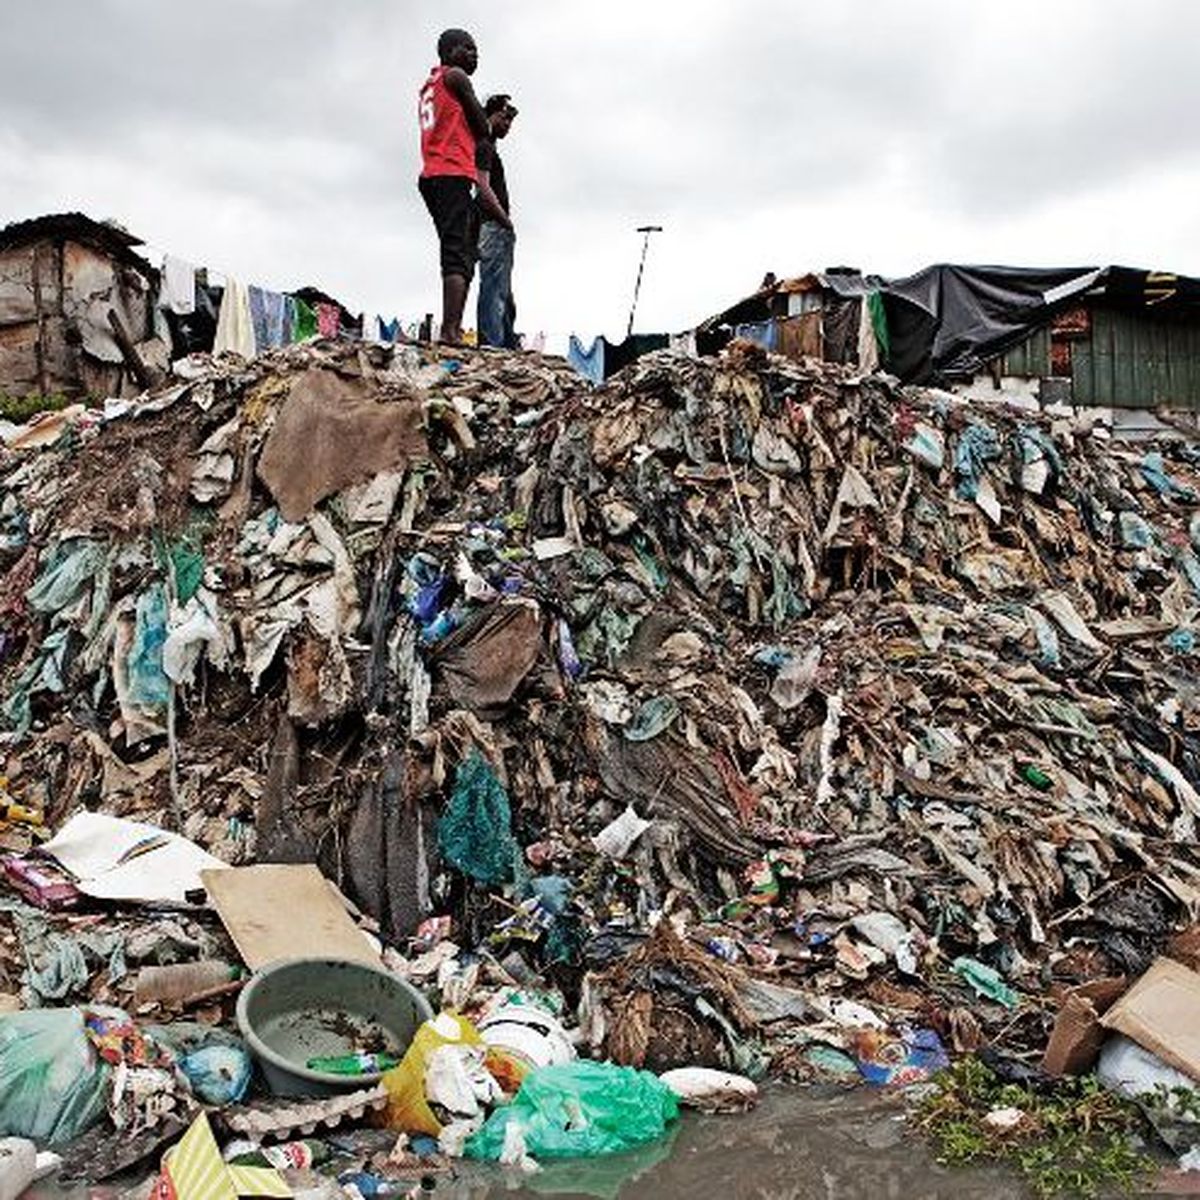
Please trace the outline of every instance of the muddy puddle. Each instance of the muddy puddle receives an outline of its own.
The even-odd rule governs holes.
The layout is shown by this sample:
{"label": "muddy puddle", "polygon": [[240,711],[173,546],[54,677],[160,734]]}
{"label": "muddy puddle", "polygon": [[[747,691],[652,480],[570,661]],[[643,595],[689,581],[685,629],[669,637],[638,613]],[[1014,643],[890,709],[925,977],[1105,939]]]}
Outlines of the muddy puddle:
{"label": "muddy puddle", "polygon": [[1012,1174],[994,1168],[950,1171],[937,1165],[924,1142],[904,1126],[902,1099],[859,1091],[830,1093],[798,1089],[769,1092],[755,1111],[741,1116],[709,1117],[686,1115],[667,1140],[633,1154],[594,1162],[552,1165],[525,1182],[471,1169],[455,1179],[440,1178],[432,1195],[460,1200],[531,1197],[548,1195],[651,1200],[778,1198],[782,1200],[1021,1200],[1028,1195]]}
{"label": "muddy puddle", "polygon": [[[903,1099],[878,1093],[783,1089],[767,1092],[756,1111],[739,1116],[707,1117],[687,1113],[666,1139],[628,1155],[547,1165],[541,1173],[524,1179],[494,1166],[458,1163],[454,1175],[437,1175],[431,1196],[437,1200],[518,1200],[542,1196],[593,1197],[597,1200],[689,1200],[770,1198],[774,1200],[1023,1200],[1028,1194],[1012,1174],[995,1168],[951,1171],[936,1165],[926,1144],[905,1127]],[[143,1200],[149,1190],[144,1171],[138,1183],[132,1177],[93,1188],[62,1189],[47,1181],[35,1186],[23,1200]],[[312,1195],[314,1200],[338,1195],[335,1184]],[[393,1196],[403,1197],[408,1186],[399,1186]]]}

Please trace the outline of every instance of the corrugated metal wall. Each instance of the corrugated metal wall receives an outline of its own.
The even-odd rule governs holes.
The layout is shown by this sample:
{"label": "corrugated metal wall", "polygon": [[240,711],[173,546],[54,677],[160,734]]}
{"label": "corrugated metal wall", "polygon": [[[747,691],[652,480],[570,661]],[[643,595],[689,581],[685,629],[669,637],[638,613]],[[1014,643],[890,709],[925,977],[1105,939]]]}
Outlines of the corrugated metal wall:
{"label": "corrugated metal wall", "polygon": [[1025,377],[1043,377],[1051,374],[1050,361],[1050,334],[1048,328],[1039,328],[1028,339],[1005,354],[1002,363],[1002,374]]}
{"label": "corrugated metal wall", "polygon": [[1142,315],[1119,310],[1094,309],[1091,339],[1077,341],[1072,348],[1073,387],[1076,404],[1140,408],[1154,408],[1161,405],[1184,409],[1200,409],[1200,322],[1153,321]]}
{"label": "corrugated metal wall", "polygon": [[[1091,335],[1071,340],[1072,394],[1076,404],[1151,409],[1161,406],[1200,411],[1200,321],[1155,320],[1140,313],[1093,306]],[[1043,377],[1050,375],[1050,330],[1043,328],[1003,356],[1002,371],[1006,376]]]}

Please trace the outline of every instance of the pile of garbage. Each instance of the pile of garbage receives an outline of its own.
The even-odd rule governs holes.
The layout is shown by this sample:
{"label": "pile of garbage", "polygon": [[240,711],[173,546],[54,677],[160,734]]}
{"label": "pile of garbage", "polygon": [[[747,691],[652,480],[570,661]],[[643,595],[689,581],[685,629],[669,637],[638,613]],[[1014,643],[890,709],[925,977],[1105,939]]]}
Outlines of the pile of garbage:
{"label": "pile of garbage", "polygon": [[[1153,445],[1118,444],[1101,421],[984,405],[830,364],[784,360],[737,342],[717,360],[653,353],[598,389],[541,355],[318,340],[260,356],[185,359],[171,385],[102,412],[69,409],[10,434],[0,466],[0,844],[11,901],[1,891],[0,986],[19,1005],[131,1002],[132,963],[249,962],[234,920],[204,892],[215,869],[316,863],[390,970],[445,1009],[482,1020],[499,995],[534,994],[566,1032],[573,1057],[539,1067],[578,1070],[577,1052],[614,1070],[689,1067],[889,1083],[925,1078],[959,1050],[1033,1059],[1047,1044],[1057,1001],[1088,979],[1141,975],[1200,908],[1200,745],[1195,663],[1200,574],[1200,447],[1185,438]],[[498,1110],[484,1127],[495,1155],[524,1156]],[[137,848],[158,838],[185,865],[170,876]],[[78,817],[121,819],[78,854]],[[460,1064],[477,1097],[492,1085]],[[293,926],[294,954],[312,949]]]}

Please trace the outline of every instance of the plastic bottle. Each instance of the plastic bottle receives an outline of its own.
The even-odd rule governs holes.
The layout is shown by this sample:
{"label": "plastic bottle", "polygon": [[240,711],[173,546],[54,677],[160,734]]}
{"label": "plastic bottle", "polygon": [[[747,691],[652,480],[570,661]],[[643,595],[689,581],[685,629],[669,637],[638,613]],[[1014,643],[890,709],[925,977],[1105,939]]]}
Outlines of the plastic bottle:
{"label": "plastic bottle", "polygon": [[143,967],[138,973],[135,988],[135,1004],[179,1001],[231,981],[238,976],[239,968],[221,960],[202,960],[197,962]]}
{"label": "plastic bottle", "polygon": [[291,1169],[307,1169],[328,1161],[330,1157],[329,1148],[320,1140],[304,1139],[270,1146],[262,1146],[255,1150],[240,1154],[230,1160],[235,1165],[258,1166],[271,1166],[280,1170]]}
{"label": "plastic bottle", "polygon": [[389,1070],[400,1063],[399,1057],[382,1053],[358,1053],[348,1055],[310,1058],[306,1064],[309,1069],[326,1073],[347,1076],[373,1074]]}

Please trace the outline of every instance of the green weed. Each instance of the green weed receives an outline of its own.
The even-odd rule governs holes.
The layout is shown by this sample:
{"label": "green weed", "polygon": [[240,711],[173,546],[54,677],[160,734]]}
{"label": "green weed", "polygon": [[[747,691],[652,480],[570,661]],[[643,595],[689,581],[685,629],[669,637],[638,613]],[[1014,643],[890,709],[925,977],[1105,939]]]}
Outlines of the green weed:
{"label": "green weed", "polygon": [[44,396],[36,394],[18,397],[14,397],[0,391],[0,419],[5,419],[18,424],[23,424],[36,414],[46,411],[59,411],[73,402],[68,397],[60,393]]}
{"label": "green weed", "polygon": [[[1006,1163],[1017,1169],[1035,1197],[1092,1197],[1132,1192],[1154,1166],[1138,1147],[1144,1120],[1135,1106],[1105,1091],[1095,1078],[1064,1079],[1045,1092],[1002,1081],[981,1061],[968,1057],[937,1077],[935,1090],[921,1102],[912,1120],[934,1142],[940,1162],[955,1166],[987,1161]],[[1008,1129],[999,1129],[985,1122],[988,1114],[1000,1109],[1019,1109],[1021,1119]]]}

